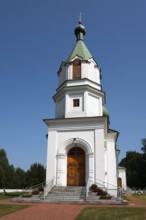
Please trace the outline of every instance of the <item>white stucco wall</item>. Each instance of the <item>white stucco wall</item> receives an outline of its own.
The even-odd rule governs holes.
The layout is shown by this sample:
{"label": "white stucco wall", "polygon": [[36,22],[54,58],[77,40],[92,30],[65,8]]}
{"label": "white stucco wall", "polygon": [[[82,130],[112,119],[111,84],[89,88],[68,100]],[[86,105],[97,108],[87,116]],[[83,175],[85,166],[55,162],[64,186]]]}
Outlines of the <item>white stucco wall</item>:
{"label": "white stucco wall", "polygon": [[[102,107],[104,104],[104,93],[101,89],[100,80],[100,71],[95,62],[92,58],[88,60],[90,61],[85,61],[81,60],[81,79],[76,80],[72,80],[73,78],[73,73],[72,62],[68,63],[63,63],[60,68],[60,70],[58,74],[59,78],[59,86],[56,93],[54,97],[54,100],[56,104],[56,118],[64,118],[83,117],[102,116]],[[76,99],[77,97],[80,101],[80,106],[78,107],[73,107],[73,99]],[[77,57],[73,58],[76,59]]]}
{"label": "white stucco wall", "polygon": [[94,154],[95,160],[95,179],[96,183],[100,186],[100,183],[102,187],[104,185],[105,177],[105,172],[104,155],[104,127],[102,126],[101,128],[97,128],[95,131],[95,135],[94,139],[95,143],[94,149],[95,147],[95,156]]}
{"label": "white stucco wall", "polygon": [[[91,147],[93,152],[94,144],[92,140],[94,140],[94,132],[89,130],[85,131],[78,131],[75,129],[76,130],[66,131],[51,132],[51,135],[49,135],[49,144],[48,148],[51,150],[48,150],[47,175],[47,181],[53,178],[54,176],[57,177],[57,184],[59,185],[66,186],[67,182],[67,153],[70,148],[76,146],[76,144],[82,148],[84,149],[86,156],[86,182],[89,176],[89,153],[84,144],[81,144],[82,140],[84,140],[84,142],[88,142],[88,144],[93,147]],[[54,136],[56,139],[56,143],[54,143]],[[91,172],[91,169],[93,173],[93,166],[90,170]],[[76,138],[76,141],[74,141],[74,138]],[[94,164],[90,161],[92,165]],[[71,144],[70,142],[71,139]],[[88,166],[88,171],[87,169]]]}
{"label": "white stucco wall", "polygon": [[47,166],[47,182],[55,176],[59,185],[67,185],[67,153],[70,148],[75,146],[76,144],[80,147],[84,149],[86,157],[86,183],[89,177],[96,178],[104,182],[105,178],[104,161],[104,134],[103,121],[94,121],[87,120],[86,123],[83,119],[82,121],[75,122],[60,124],[56,124],[49,127],[48,138]]}
{"label": "white stucco wall", "polygon": [[[66,89],[66,92],[62,92],[62,94],[60,95],[56,95],[55,99],[54,97],[56,104],[56,118],[68,118],[85,117],[102,116],[103,113],[102,110],[103,103],[101,95],[102,96],[104,94],[100,94],[100,92],[95,92],[95,90],[91,91],[90,90],[88,87],[82,87],[78,85],[77,87],[76,85],[76,89],[72,88]],[[79,99],[79,101],[80,105],[78,107],[74,107],[73,104],[73,100],[75,99]]]}
{"label": "white stucco wall", "polygon": [[47,161],[46,176],[46,180],[47,182],[51,180],[54,177],[56,177],[56,162],[57,146],[57,133],[54,129],[54,131],[49,131],[48,134],[48,138],[49,142],[48,140],[47,155]]}
{"label": "white stucco wall", "polygon": [[89,93],[88,94],[87,100],[88,98],[87,105],[87,115],[90,116],[102,116],[102,104],[101,97],[97,96],[98,95],[94,96],[96,95]]}
{"label": "white stucco wall", "polygon": [[63,95],[56,103],[56,116],[55,114],[56,118],[63,118],[65,113],[65,98]]}
{"label": "white stucco wall", "polygon": [[111,194],[115,194],[113,195],[117,196],[117,176],[118,178],[117,171],[117,157],[115,147],[115,133],[110,133],[107,135],[106,144],[106,153],[105,151],[106,157],[106,183],[107,181],[106,187],[108,188],[108,192]]}
{"label": "white stucco wall", "polygon": [[[97,65],[93,59],[91,59],[93,58],[89,59],[89,62],[83,61],[81,59],[81,79],[82,79],[86,78],[98,84],[100,84],[100,72],[98,67],[97,66]],[[72,74],[73,76],[72,72],[73,68],[72,67],[72,62],[69,64],[64,65],[64,63],[62,64],[59,74],[59,85],[60,85],[67,80],[71,80],[73,79]],[[74,57],[72,61],[77,58],[80,58],[78,57]]]}
{"label": "white stucco wall", "polygon": [[50,181],[54,177],[56,177],[56,185],[67,186],[67,154],[69,150],[73,147],[77,146],[82,148],[85,152],[86,157],[85,168],[85,179],[86,185],[90,177],[92,179],[92,183],[97,183],[101,187],[105,186],[110,194],[116,196],[117,194],[117,173],[116,166],[115,143],[115,138],[110,136],[106,141],[106,149],[105,146],[105,119],[99,118],[91,118],[83,119],[78,119],[55,120],[49,127],[48,138],[47,166],[47,174],[46,181]]}

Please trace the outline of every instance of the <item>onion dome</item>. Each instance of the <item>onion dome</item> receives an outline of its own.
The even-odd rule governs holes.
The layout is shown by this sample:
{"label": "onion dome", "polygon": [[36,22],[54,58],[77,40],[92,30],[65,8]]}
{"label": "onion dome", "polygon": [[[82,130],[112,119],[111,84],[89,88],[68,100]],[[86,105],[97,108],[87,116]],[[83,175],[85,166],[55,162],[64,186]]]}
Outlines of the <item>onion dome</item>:
{"label": "onion dome", "polygon": [[86,33],[85,28],[82,24],[80,20],[79,23],[76,27],[74,31],[75,34],[78,42],[78,40],[83,40],[83,37]]}
{"label": "onion dome", "polygon": [[91,57],[92,59],[92,56],[85,44],[83,40],[83,37],[86,33],[85,28],[82,24],[80,20],[78,24],[75,28],[74,31],[74,32],[76,36],[77,40],[77,41],[72,51],[67,60],[67,61],[71,61],[75,56],[77,56],[83,60],[88,61]]}

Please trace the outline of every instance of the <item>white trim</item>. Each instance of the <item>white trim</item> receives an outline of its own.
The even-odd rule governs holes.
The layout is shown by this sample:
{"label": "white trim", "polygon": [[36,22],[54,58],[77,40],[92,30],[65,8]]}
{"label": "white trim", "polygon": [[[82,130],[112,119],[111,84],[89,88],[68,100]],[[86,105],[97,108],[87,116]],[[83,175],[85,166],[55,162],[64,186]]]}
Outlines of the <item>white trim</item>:
{"label": "white trim", "polygon": [[59,148],[57,153],[57,157],[59,155],[66,156],[69,150],[77,144],[79,144],[79,147],[83,149],[84,150],[86,154],[90,154],[94,153],[92,151],[92,149],[89,143],[82,139],[78,138],[72,138],[68,140],[63,143]]}

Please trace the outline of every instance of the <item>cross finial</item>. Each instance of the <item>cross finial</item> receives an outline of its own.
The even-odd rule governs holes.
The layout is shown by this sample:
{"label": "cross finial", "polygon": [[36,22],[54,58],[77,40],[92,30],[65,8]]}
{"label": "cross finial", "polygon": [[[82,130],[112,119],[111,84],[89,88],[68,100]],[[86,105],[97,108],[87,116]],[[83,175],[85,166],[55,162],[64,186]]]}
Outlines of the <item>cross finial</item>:
{"label": "cross finial", "polygon": [[79,24],[83,23],[82,22],[82,12],[80,12],[79,15]]}

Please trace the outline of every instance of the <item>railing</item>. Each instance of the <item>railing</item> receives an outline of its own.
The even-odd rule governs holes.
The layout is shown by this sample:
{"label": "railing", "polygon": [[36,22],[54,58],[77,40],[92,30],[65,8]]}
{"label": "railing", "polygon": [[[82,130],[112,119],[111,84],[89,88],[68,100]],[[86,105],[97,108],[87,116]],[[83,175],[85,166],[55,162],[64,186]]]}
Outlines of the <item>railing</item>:
{"label": "railing", "polygon": [[99,179],[96,178],[95,181],[93,177],[89,177],[86,188],[86,199],[88,197],[89,189],[92,183],[93,183],[99,186],[102,190],[107,191],[117,190],[119,191],[117,191],[119,195],[121,193],[119,192],[120,190],[117,189],[117,186],[105,181],[103,181]]}
{"label": "railing", "polygon": [[31,192],[35,189],[37,189],[42,188],[43,190],[45,183],[46,185],[46,181],[45,181],[43,182],[42,182],[33,186],[27,187],[23,190],[26,192],[26,191],[29,192],[27,191]]}
{"label": "railing", "polygon": [[89,177],[87,182],[86,189],[86,195],[85,199],[87,200],[88,195],[90,186],[92,185],[90,184],[94,181],[91,180],[91,177]]}
{"label": "railing", "polygon": [[[121,187],[118,187],[118,185],[114,185],[108,182],[102,181],[101,180],[97,179],[96,178],[96,183],[97,185],[101,185],[101,188],[104,190],[108,191],[108,192],[117,190],[115,191],[117,191],[117,195],[120,199],[121,198],[123,191]],[[104,186],[107,185],[107,187]],[[101,183],[98,182],[100,181]]]}
{"label": "railing", "polygon": [[45,198],[54,186],[55,184],[55,180],[58,178],[54,177],[52,179],[47,182],[46,183],[45,187],[44,188],[44,200]]}
{"label": "railing", "polygon": [[94,182],[94,180],[91,180],[91,179],[95,179],[92,177],[88,177],[90,178],[90,183],[91,182],[94,183],[104,190],[108,190],[107,189],[105,186],[105,184],[108,184],[109,186],[109,183],[107,183],[104,181],[100,180],[96,178]]}
{"label": "railing", "polygon": [[104,190],[107,191],[107,188],[105,186],[105,182],[98,179],[97,178],[95,182],[93,177],[89,177],[87,182],[86,189],[86,201],[87,199],[90,187],[93,183],[94,183],[100,187]]}
{"label": "railing", "polygon": [[[102,181],[96,178],[95,182],[96,180],[96,184],[97,184],[107,190],[107,189],[111,189],[109,188],[110,187],[114,188],[112,187],[117,188],[117,186],[105,181]],[[106,187],[104,186],[107,185],[108,187]]]}
{"label": "railing", "polygon": [[38,184],[31,187],[32,190],[36,188],[39,189],[40,187],[44,188],[44,186],[46,183],[46,181],[43,182]]}

